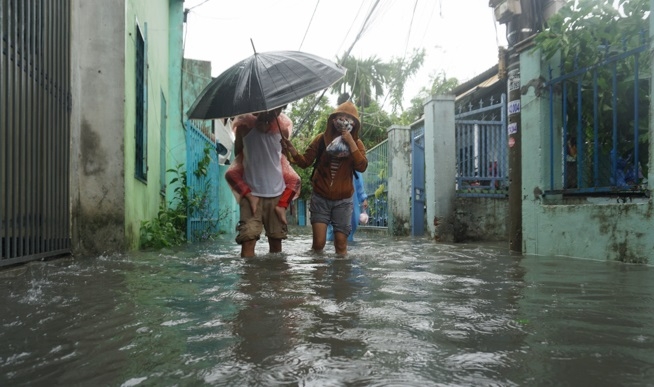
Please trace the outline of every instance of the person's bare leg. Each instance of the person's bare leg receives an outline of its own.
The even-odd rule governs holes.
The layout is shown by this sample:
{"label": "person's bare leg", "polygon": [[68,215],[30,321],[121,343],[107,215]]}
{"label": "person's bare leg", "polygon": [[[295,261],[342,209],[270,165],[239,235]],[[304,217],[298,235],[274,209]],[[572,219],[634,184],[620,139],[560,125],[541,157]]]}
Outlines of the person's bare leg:
{"label": "person's bare leg", "polygon": [[270,253],[278,253],[282,251],[282,239],[270,238],[268,238]]}
{"label": "person's bare leg", "polygon": [[259,199],[259,197],[255,196],[250,193],[249,193],[245,195],[246,198],[250,204],[251,210],[252,210],[252,214],[256,214],[256,210],[258,205]]}
{"label": "person's bare leg", "polygon": [[255,252],[256,240],[251,240],[249,241],[244,241],[241,245],[241,257],[248,258],[253,257],[255,256]]}
{"label": "person's bare leg", "polygon": [[341,232],[334,232],[334,242],[335,250],[336,254],[342,255],[346,255],[347,253],[347,235]]}
{"label": "person's bare leg", "polygon": [[286,208],[279,206],[275,206],[275,208],[274,210],[278,218],[282,224],[287,225],[286,212]]}
{"label": "person's bare leg", "polygon": [[321,223],[312,223],[312,232],[313,238],[312,249],[315,251],[321,251],[325,248],[326,240],[327,224]]}

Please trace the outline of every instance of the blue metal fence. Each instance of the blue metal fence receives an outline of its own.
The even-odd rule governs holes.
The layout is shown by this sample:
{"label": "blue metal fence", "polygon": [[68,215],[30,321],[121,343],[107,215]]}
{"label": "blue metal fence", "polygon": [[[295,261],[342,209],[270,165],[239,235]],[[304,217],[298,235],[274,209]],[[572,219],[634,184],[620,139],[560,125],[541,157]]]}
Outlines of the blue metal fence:
{"label": "blue metal fence", "polygon": [[557,77],[552,76],[554,70],[550,67],[549,80],[544,86],[549,90],[550,120],[550,158],[549,191],[568,194],[621,193],[644,193],[646,189],[646,172],[649,146],[648,125],[649,103],[649,58],[645,36],[641,34],[639,47],[617,53],[606,50],[606,58],[594,65],[580,68],[574,60],[573,71]]}
{"label": "blue metal fence", "polygon": [[[200,198],[200,206],[198,211],[188,214],[187,225],[187,238],[190,243],[204,240],[218,232],[219,211],[218,186],[220,180],[218,157],[215,151],[215,143],[190,122],[186,121],[187,161],[186,165],[187,177],[187,185],[190,189],[190,195]],[[196,176],[195,171],[199,162],[203,159],[208,146],[210,150],[209,154],[211,158],[207,176]]]}
{"label": "blue metal fence", "polygon": [[505,197],[508,193],[508,163],[506,105],[506,95],[502,94],[499,103],[491,98],[487,107],[482,99],[478,106],[469,105],[468,110],[464,112],[460,111],[455,117],[456,164],[457,172],[457,196],[494,197]]}
{"label": "blue metal fence", "polygon": [[388,167],[388,148],[387,139],[385,141],[377,145],[366,152],[368,163],[368,167],[363,175],[365,191],[368,195],[368,199],[369,209],[368,207],[369,221],[367,226],[376,227],[388,227],[388,181],[387,177]]}

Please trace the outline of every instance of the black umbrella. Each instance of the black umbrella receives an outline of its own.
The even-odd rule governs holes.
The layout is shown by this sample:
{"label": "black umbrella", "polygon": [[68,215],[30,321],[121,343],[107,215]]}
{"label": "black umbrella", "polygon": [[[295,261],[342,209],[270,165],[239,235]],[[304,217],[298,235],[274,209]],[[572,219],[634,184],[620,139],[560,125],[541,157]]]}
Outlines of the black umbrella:
{"label": "black umbrella", "polygon": [[257,53],[237,63],[216,77],[200,94],[187,113],[190,119],[214,119],[232,117],[240,114],[253,113],[272,110],[331,86],[345,75],[345,68],[326,59],[308,53],[297,51],[276,51],[272,52]]}

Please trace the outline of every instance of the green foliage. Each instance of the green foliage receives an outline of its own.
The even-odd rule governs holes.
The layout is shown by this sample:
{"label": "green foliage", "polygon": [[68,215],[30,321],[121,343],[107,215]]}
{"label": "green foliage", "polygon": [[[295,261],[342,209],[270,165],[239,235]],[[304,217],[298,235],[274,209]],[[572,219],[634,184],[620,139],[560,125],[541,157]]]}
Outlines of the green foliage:
{"label": "green foliage", "polygon": [[448,78],[444,72],[441,71],[430,75],[430,87],[423,87],[415,97],[411,99],[411,106],[399,116],[399,124],[404,125],[409,125],[422,117],[424,110],[424,104],[427,99],[434,95],[442,95],[450,93],[460,84],[457,78]]}
{"label": "green foliage", "polygon": [[640,34],[649,30],[649,13],[644,17],[648,8],[649,0],[579,0],[569,2],[556,14],[549,19],[547,27],[535,37],[536,49],[541,49],[545,59],[549,60],[557,54],[561,55],[565,72],[573,71],[575,65],[581,67],[592,65],[602,60],[608,55],[614,54],[624,49],[633,48],[642,44]]}
{"label": "green foliage", "polygon": [[381,142],[387,139],[387,130],[393,123],[393,121],[387,112],[386,113],[376,101],[372,101],[368,107],[359,107],[359,111],[361,122],[360,138],[365,145],[366,149],[370,149]]}
{"label": "green foliage", "polygon": [[[647,41],[649,26],[648,0],[579,0],[569,2],[556,14],[549,19],[547,27],[535,37],[535,50],[541,50],[544,59],[551,60],[560,57],[560,65],[557,70],[564,74],[586,67],[591,67],[596,70],[596,80],[592,71],[565,82],[568,92],[566,101],[568,114],[565,118],[569,127],[575,132],[577,127],[581,127],[583,137],[579,143],[585,145],[581,153],[588,161],[584,164],[591,167],[594,154],[594,122],[598,124],[597,142],[599,146],[600,159],[607,157],[613,145],[613,115],[617,113],[618,149],[620,157],[628,158],[634,148],[634,121],[639,121],[639,141],[646,144],[649,140],[648,111],[650,94],[649,81],[650,56],[646,54],[640,55],[638,64],[640,69],[639,91],[640,117],[634,117],[633,98],[617,98],[617,106],[613,106],[614,94],[620,96],[634,96],[635,60],[631,57],[615,62],[617,92],[613,88],[613,69],[609,66],[599,66],[602,62],[622,52],[639,47]],[[648,158],[647,146],[639,146],[641,161],[646,166]],[[594,116],[594,85],[596,81],[598,86],[597,107],[597,120]],[[578,100],[578,91],[581,95],[581,106]]]}
{"label": "green foliage", "polygon": [[[168,185],[175,186],[173,198],[170,204],[166,205],[165,201],[162,202],[156,218],[149,221],[142,221],[140,231],[140,248],[161,248],[181,245],[187,242],[187,220],[189,215],[199,217],[203,219],[212,219],[209,181],[205,178],[205,184],[199,192],[194,192],[188,185],[187,171],[183,168],[183,164],[178,164],[175,168],[166,171],[175,174]],[[198,163],[193,173],[198,178],[202,178],[208,175],[211,158],[212,147],[207,146],[204,150],[204,156]],[[198,232],[196,239],[207,239],[213,236],[210,231],[214,225],[209,223],[205,229]]]}

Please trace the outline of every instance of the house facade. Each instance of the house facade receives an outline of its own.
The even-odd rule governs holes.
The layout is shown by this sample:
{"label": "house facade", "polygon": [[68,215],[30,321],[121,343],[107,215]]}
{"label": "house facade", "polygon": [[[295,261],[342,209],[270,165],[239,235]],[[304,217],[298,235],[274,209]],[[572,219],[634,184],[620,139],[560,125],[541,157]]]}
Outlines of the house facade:
{"label": "house facade", "polygon": [[[654,19],[650,17],[649,33],[642,46],[607,59],[608,69],[621,65],[612,61],[641,61],[640,52],[649,57],[650,66],[639,69],[637,65],[626,75],[623,83],[629,86],[629,93],[621,90],[618,83],[605,83],[604,91],[629,103],[631,107],[625,112],[619,109],[617,98],[608,104],[613,107],[606,110],[608,119],[596,121],[596,127],[606,126],[614,129],[611,141],[604,141],[598,135],[578,140],[580,133],[592,133],[592,120],[586,125],[570,125],[563,119],[572,113],[562,114],[561,109],[573,109],[583,105],[575,99],[585,93],[572,86],[554,87],[556,80],[565,78],[563,74],[549,72],[558,67],[560,57],[548,61],[543,58],[540,51],[525,49],[520,54],[520,82],[523,86],[520,100],[522,131],[522,179],[521,194],[522,234],[522,252],[526,254],[571,256],[595,259],[615,260],[632,263],[652,263],[654,259],[654,207],[652,201],[652,186],[654,159],[653,136],[654,132],[652,104],[633,95],[652,95],[652,84],[638,79],[653,79],[651,44],[654,38]],[[597,68],[588,69],[589,78],[602,72]],[[576,101],[572,105],[560,103],[565,94],[568,100]],[[592,111],[583,111],[580,107],[577,114],[591,115]],[[622,135],[634,126],[642,130],[632,130],[628,136]],[[581,69],[574,75],[579,78],[585,71]],[[646,110],[638,113],[637,106],[645,106]],[[635,172],[632,179],[627,177],[631,170]],[[592,100],[588,94],[584,94],[585,101]],[[603,91],[599,86],[595,99]],[[601,145],[612,146],[610,150],[603,149]],[[629,125],[619,125],[624,119]],[[650,10],[654,5],[654,1],[650,1]]]}
{"label": "house facade", "polygon": [[[71,202],[73,250],[92,254],[138,248],[140,223],[155,217],[166,194],[166,165],[170,148],[180,149],[174,146],[183,131],[180,104],[180,81],[182,50],[183,0],[121,0],[109,2],[91,2],[80,0],[71,0],[71,86],[74,104],[71,113]],[[182,146],[178,157],[185,155]]]}

